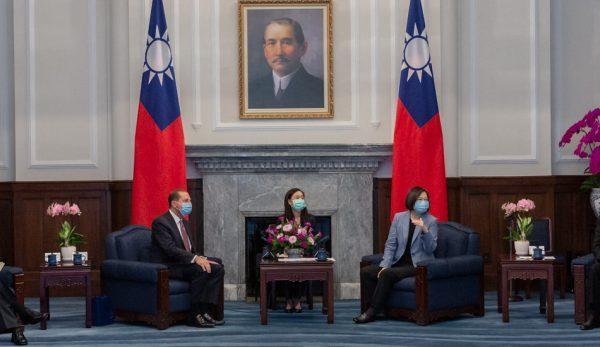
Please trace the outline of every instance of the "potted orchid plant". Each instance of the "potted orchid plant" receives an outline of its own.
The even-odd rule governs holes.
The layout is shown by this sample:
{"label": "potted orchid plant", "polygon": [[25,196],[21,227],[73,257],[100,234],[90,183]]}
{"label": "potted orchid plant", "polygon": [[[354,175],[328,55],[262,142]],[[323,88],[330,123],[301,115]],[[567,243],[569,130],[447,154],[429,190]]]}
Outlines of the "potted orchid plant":
{"label": "potted orchid plant", "polygon": [[578,157],[584,159],[589,159],[589,164],[585,169],[583,173],[589,175],[581,185],[581,189],[591,191],[590,198],[590,202],[595,213],[596,217],[600,216],[600,149],[598,146],[600,143],[600,107],[590,111],[580,120],[570,126],[562,136],[559,146],[562,147],[570,143],[575,135],[580,135],[577,145],[573,152]]}
{"label": "potted orchid plant", "polygon": [[264,236],[267,242],[271,246],[271,251],[277,254],[284,253],[291,258],[295,258],[302,257],[305,251],[308,253],[312,251],[314,247],[322,236],[322,232],[316,232],[309,221],[299,226],[295,225],[292,221],[285,219],[283,216],[278,218],[278,223],[269,225],[264,232]]}
{"label": "potted orchid plant", "polygon": [[61,225],[58,235],[57,242],[61,250],[61,257],[63,261],[73,261],[73,255],[76,251],[76,246],[83,243],[83,235],[75,232],[76,226],[72,224],[71,217],[81,215],[81,211],[78,205],[68,202],[61,204],[54,202],[47,207],[47,214],[53,218],[61,216],[65,216],[66,218]]}
{"label": "potted orchid plant", "polygon": [[505,218],[510,219],[508,228],[509,234],[506,238],[514,242],[514,248],[517,255],[529,255],[529,238],[533,231],[533,222],[531,212],[535,208],[535,204],[532,200],[524,198],[515,203],[511,202],[504,203],[501,207],[505,214]]}

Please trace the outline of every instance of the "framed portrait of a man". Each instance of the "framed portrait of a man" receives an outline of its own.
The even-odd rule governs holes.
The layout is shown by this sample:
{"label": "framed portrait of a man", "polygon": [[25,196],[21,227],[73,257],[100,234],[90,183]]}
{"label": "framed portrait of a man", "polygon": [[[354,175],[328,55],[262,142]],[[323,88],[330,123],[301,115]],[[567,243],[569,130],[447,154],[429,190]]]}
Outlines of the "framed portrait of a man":
{"label": "framed portrait of a man", "polygon": [[332,22],[331,0],[240,0],[238,17],[239,39],[239,90],[240,118],[245,119],[276,118],[333,118]]}

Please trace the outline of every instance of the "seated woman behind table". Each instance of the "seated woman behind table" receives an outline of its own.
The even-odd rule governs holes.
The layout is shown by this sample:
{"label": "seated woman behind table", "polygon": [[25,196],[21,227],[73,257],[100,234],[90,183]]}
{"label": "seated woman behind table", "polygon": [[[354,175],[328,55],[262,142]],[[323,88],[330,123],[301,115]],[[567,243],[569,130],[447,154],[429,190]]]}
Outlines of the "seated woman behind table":
{"label": "seated woman behind table", "polygon": [[365,290],[367,301],[367,310],[353,319],[355,323],[366,323],[374,321],[377,314],[382,311],[392,288],[395,283],[405,278],[414,276],[416,272],[415,266],[423,260],[434,259],[433,254],[437,246],[437,235],[438,227],[436,218],[429,213],[429,193],[421,187],[414,187],[407,194],[405,204],[407,211],[397,213],[394,217],[385,246],[384,257],[380,264],[374,264],[362,268],[360,273],[361,287]]}
{"label": "seated woman behind table", "polygon": [[[308,213],[304,192],[298,188],[292,188],[285,194],[284,203],[284,218],[289,221],[294,223],[296,227],[303,227],[308,225],[315,226],[315,217]],[[306,281],[302,282],[284,281],[283,284],[286,300],[285,312],[289,313],[294,312],[298,313],[302,312],[301,297],[306,288]]]}

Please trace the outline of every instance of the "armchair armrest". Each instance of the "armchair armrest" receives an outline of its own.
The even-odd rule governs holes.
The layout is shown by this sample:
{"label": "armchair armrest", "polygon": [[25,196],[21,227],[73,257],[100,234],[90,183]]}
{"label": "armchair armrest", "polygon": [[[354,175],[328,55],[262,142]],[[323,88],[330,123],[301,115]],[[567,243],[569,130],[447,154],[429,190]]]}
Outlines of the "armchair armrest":
{"label": "armchair armrest", "polygon": [[163,264],[122,260],[110,259],[102,262],[101,272],[103,277],[121,280],[125,280],[139,282],[158,283],[159,279],[159,275],[158,274],[160,270],[168,270],[167,266]]}
{"label": "armchair armrest", "polygon": [[14,283],[14,276],[16,275],[23,274],[23,270],[21,268],[10,266],[4,266],[2,270],[0,272],[0,281],[1,281],[8,287],[12,287]]}
{"label": "armchair armrest", "polygon": [[377,264],[378,264],[382,261],[383,257],[383,253],[379,253],[377,254],[363,256],[361,260],[361,263],[366,263],[366,265]]}
{"label": "armchair armrest", "polygon": [[429,280],[436,279],[440,279],[452,277],[481,274],[483,270],[483,258],[478,255],[464,255],[448,258],[439,258],[423,261],[416,265],[419,267],[423,267],[427,269],[427,277]]}
{"label": "armchair armrest", "polygon": [[576,265],[582,265],[586,267],[593,265],[597,262],[593,253],[589,254],[573,259],[571,263],[572,267]]}

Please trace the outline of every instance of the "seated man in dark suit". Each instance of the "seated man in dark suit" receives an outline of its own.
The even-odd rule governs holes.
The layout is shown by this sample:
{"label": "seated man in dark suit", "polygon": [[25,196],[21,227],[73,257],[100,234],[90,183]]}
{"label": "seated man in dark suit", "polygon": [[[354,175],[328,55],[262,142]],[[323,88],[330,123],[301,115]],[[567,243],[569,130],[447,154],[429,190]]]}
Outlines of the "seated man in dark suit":
{"label": "seated man in dark suit", "polygon": [[596,263],[594,265],[592,273],[592,289],[593,297],[591,298],[590,309],[587,321],[583,323],[580,327],[583,330],[589,330],[600,326],[600,217],[596,223],[595,232],[592,245],[592,250],[596,259]]}
{"label": "seated man in dark suit", "polygon": [[7,283],[6,278],[13,275],[5,270],[0,270],[0,334],[8,331],[12,332],[12,336],[11,341],[16,345],[27,345],[28,342],[23,333],[23,330],[19,323],[18,317],[24,324],[38,324],[47,314],[42,315],[38,312],[29,309],[18,302],[16,296],[11,287]]}
{"label": "seated man in dark suit", "polygon": [[152,236],[151,257],[152,261],[168,265],[170,278],[189,281],[191,294],[191,310],[188,319],[188,325],[206,328],[224,324],[223,320],[217,320],[210,316],[211,305],[216,305],[218,301],[219,289],[224,276],[224,269],[222,265],[199,254],[195,251],[188,233],[189,223],[183,218],[191,213],[192,207],[190,196],[185,190],[175,190],[170,193],[168,198],[169,210],[155,219],[152,224]]}

